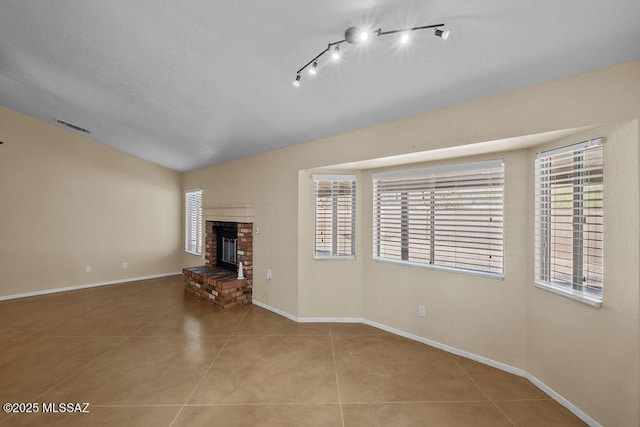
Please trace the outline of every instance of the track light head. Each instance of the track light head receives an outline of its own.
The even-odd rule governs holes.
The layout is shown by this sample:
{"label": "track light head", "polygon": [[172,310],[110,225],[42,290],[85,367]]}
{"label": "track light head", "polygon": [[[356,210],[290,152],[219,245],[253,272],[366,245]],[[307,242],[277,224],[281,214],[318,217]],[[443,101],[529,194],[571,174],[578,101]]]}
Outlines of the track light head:
{"label": "track light head", "polygon": [[296,78],[293,83],[294,86],[299,87],[300,85],[300,83],[301,77],[299,73],[296,77]]}
{"label": "track light head", "polygon": [[447,40],[448,36],[449,38],[450,31],[448,30],[441,30],[438,28],[436,28],[435,31],[435,35],[442,38],[443,40]]}
{"label": "track light head", "polygon": [[357,44],[365,41],[369,38],[369,33],[360,29],[356,27],[349,27],[345,32],[345,39],[348,43],[353,44]]}
{"label": "track light head", "polygon": [[313,75],[316,75],[317,73],[317,65],[318,65],[317,61],[314,61],[311,67],[310,69],[309,67],[309,73]]}
{"label": "track light head", "polygon": [[334,47],[332,54],[332,58],[333,60],[337,60],[340,59],[340,51],[339,46],[337,43]]}
{"label": "track light head", "polygon": [[409,36],[408,32],[407,32],[400,34],[400,40],[401,44],[407,44],[409,40]]}

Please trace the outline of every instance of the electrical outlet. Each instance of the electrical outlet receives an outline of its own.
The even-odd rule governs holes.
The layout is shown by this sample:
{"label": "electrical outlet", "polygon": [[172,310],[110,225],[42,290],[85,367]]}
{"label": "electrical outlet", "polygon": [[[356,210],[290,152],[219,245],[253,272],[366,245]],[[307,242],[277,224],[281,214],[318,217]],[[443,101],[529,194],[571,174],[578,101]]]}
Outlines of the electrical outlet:
{"label": "electrical outlet", "polygon": [[92,271],[92,267],[90,266],[86,266],[85,268],[85,272],[88,273],[90,273]]}
{"label": "electrical outlet", "polygon": [[128,267],[128,263],[126,262],[122,262],[122,269],[127,269]]}
{"label": "electrical outlet", "polygon": [[418,305],[418,316],[422,317],[426,317],[426,307],[423,305]]}
{"label": "electrical outlet", "polygon": [[268,269],[265,276],[267,280],[270,280],[272,277],[272,270],[270,269]]}

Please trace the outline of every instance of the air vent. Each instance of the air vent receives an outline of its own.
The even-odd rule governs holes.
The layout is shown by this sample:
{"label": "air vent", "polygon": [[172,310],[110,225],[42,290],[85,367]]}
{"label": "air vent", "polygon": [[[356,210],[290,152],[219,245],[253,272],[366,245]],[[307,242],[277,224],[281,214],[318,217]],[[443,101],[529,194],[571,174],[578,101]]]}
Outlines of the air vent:
{"label": "air vent", "polygon": [[58,123],[66,126],[77,131],[83,132],[88,134],[91,132],[90,131],[86,129],[81,127],[56,118],[55,117],[55,121]]}

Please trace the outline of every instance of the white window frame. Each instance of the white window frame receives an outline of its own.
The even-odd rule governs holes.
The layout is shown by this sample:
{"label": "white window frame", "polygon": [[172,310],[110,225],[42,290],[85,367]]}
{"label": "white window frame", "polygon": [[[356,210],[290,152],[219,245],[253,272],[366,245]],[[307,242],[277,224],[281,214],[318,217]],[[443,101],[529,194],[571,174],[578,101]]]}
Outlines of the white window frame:
{"label": "white window frame", "polygon": [[[314,189],[314,259],[318,260],[329,259],[340,259],[351,260],[355,259],[356,233],[355,225],[356,215],[356,175],[313,175]],[[321,251],[318,240],[322,238],[320,228],[322,223],[323,231],[328,223],[320,219],[327,216],[327,206],[331,209],[330,216],[331,222],[327,227],[331,234],[330,238],[331,246],[327,252],[326,247],[322,247],[323,251]],[[331,186],[331,198],[328,204],[325,200],[322,206],[319,206],[318,188],[321,183],[326,186],[327,184]],[[340,220],[340,212],[348,212],[351,220],[346,222]],[[346,194],[343,189],[348,185],[350,189]],[[347,253],[345,249],[345,243],[349,244]],[[347,198],[350,200],[339,200],[339,198]],[[346,234],[340,238],[340,233]]]}
{"label": "white window frame", "polygon": [[195,255],[202,256],[202,236],[203,232],[202,221],[202,189],[199,188],[185,191],[185,252]]}
{"label": "white window frame", "polygon": [[[442,270],[502,280],[504,276],[504,159],[435,167],[386,172],[372,174],[373,186],[373,260]],[[448,198],[465,203],[470,197],[464,193],[462,180],[467,176],[486,176],[486,184],[478,187],[486,191],[486,195],[478,194],[479,206],[490,204],[490,209],[484,208],[480,218],[479,233],[486,233],[484,243],[473,237],[479,235],[465,229],[464,220],[472,220],[471,208],[462,208],[460,225],[451,223],[437,206]],[[395,221],[396,226],[390,225],[385,229],[383,214],[385,208],[400,210],[400,219],[386,221]],[[471,265],[472,251],[478,252],[473,256],[486,257],[485,266]],[[400,194],[399,208],[383,198],[392,193]],[[452,233],[444,228],[453,229],[463,239],[448,243],[446,235]],[[458,182],[459,178],[460,188],[451,187],[445,196],[443,190],[449,181]],[[388,255],[383,254],[385,245],[394,246],[389,252],[401,252]],[[460,256],[461,262],[450,260],[463,252],[468,253]],[[445,256],[446,250],[453,250],[457,255]],[[415,197],[422,193],[422,200]],[[412,228],[411,222],[417,225]],[[493,244],[486,243],[491,239]],[[386,193],[384,185],[388,185]]]}
{"label": "white window frame", "polygon": [[[602,306],[604,289],[603,253],[604,227],[603,185],[604,149],[602,137],[583,142],[537,153],[535,161],[535,269],[534,286],[598,308]],[[571,201],[571,254],[570,267],[560,265],[569,263],[568,257],[563,257],[559,254],[568,250],[553,249],[563,247],[561,233],[567,233],[566,224],[563,230],[553,223],[563,216],[558,203],[568,203],[564,200],[554,200],[554,193],[557,194],[570,188]],[[571,173],[554,172],[552,161],[570,168]],[[587,284],[587,277],[592,277],[591,283],[600,282],[600,287]],[[588,179],[592,181],[592,189],[587,189]],[[586,163],[587,152],[591,157],[590,164]],[[566,280],[560,279],[564,276],[571,276]],[[565,273],[569,267],[572,274]],[[599,182],[599,191],[597,183],[594,187],[593,182]]]}

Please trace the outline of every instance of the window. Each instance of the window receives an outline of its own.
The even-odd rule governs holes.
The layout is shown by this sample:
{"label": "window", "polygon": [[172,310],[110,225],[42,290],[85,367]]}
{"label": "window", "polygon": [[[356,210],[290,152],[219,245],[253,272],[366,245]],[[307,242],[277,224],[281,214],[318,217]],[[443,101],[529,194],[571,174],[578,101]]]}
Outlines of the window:
{"label": "window", "polygon": [[353,258],[355,254],[355,175],[314,175],[315,221],[315,258],[329,258],[344,257]]}
{"label": "window", "polygon": [[603,279],[603,151],[602,138],[537,154],[535,164],[535,281],[536,285],[599,307],[602,301]]}
{"label": "window", "polygon": [[501,278],[503,274],[503,203],[504,169],[503,160],[440,167],[373,174],[374,208],[374,259],[450,269]]}
{"label": "window", "polygon": [[202,255],[202,210],[201,206],[202,200],[202,190],[200,189],[187,191],[185,194],[185,251],[197,255]]}

